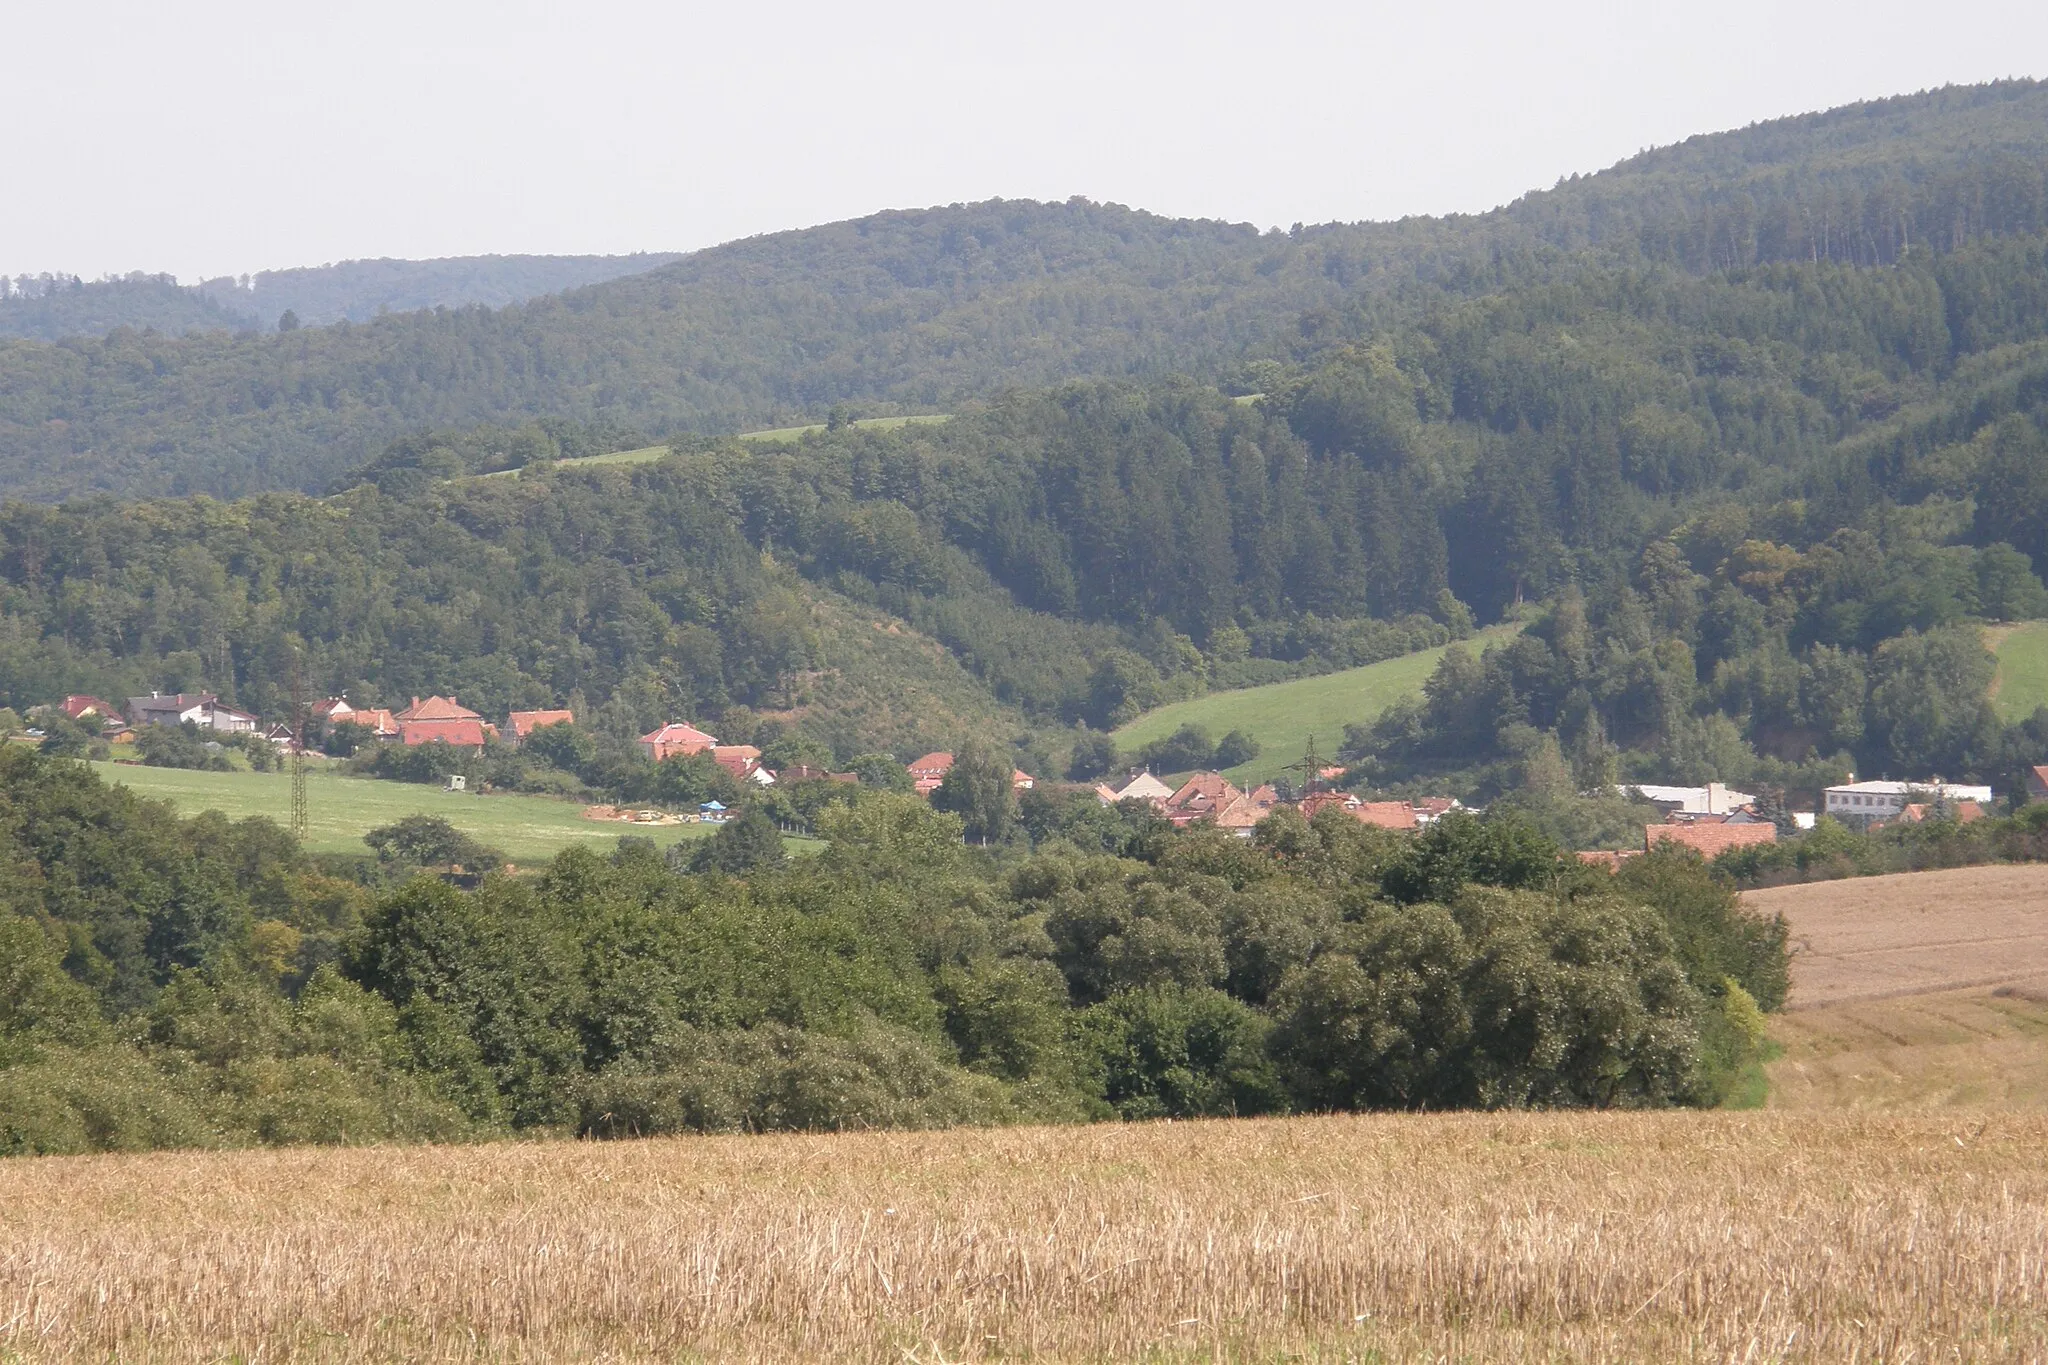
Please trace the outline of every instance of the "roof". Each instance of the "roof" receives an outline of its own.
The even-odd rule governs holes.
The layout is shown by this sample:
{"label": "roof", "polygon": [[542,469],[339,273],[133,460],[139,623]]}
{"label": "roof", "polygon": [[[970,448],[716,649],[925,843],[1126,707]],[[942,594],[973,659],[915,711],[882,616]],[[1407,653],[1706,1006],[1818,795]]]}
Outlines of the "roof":
{"label": "roof", "polygon": [[1916,792],[1927,792],[1943,795],[1955,800],[1973,800],[1988,802],[1994,798],[1990,786],[1967,784],[1947,783],[1936,779],[1924,781],[1906,781],[1874,780],[1834,785],[1825,790],[1830,794],[1859,794],[1901,796]]}
{"label": "roof", "polygon": [[344,697],[329,697],[313,704],[309,711],[315,718],[328,719],[338,714],[345,715],[354,713],[355,709]]}
{"label": "roof", "polygon": [[1383,801],[1379,802],[1361,802],[1350,811],[1361,823],[1391,830],[1412,830],[1418,827],[1415,809],[1407,803],[1399,801]]}
{"label": "roof", "polygon": [[692,746],[701,749],[715,748],[718,742],[716,738],[686,723],[670,722],[641,737],[640,742],[644,744],[657,745]]}
{"label": "roof", "polygon": [[[1936,815],[1937,807],[1930,803],[1909,803],[1902,808],[1898,818],[1905,823],[1920,823]],[[1979,802],[1966,800],[1954,803],[1953,812],[1955,822],[1959,824],[1969,823],[1984,817],[1984,812]]]}
{"label": "roof", "polygon": [[1112,788],[1105,784],[1098,783],[1093,788],[1093,793],[1103,805],[1114,805],[1120,799],[1118,793]]}
{"label": "roof", "polygon": [[1234,800],[1226,804],[1215,816],[1215,823],[1222,828],[1249,829],[1258,824],[1279,804],[1277,793],[1271,784],[1263,784],[1250,792],[1242,793]]}
{"label": "roof", "polygon": [[1654,849],[1659,843],[1674,843],[1698,851],[1703,857],[1711,859],[1728,850],[1756,844],[1777,842],[1776,824],[1768,822],[1750,824],[1645,825],[1645,850]]}
{"label": "roof", "polygon": [[389,735],[398,733],[398,723],[392,712],[387,709],[356,709],[349,722],[381,734]]}
{"label": "roof", "polygon": [[508,727],[516,738],[523,739],[536,729],[557,724],[574,724],[573,712],[568,709],[548,709],[544,710],[512,711],[508,716]]}
{"label": "roof", "polygon": [[1168,797],[1166,804],[1170,812],[1198,815],[1216,812],[1244,794],[1220,774],[1212,771],[1194,774]]}
{"label": "roof", "polygon": [[454,698],[435,695],[423,701],[416,697],[412,699],[412,704],[397,714],[399,722],[420,721],[481,720],[480,714],[459,705]]}
{"label": "roof", "polygon": [[1115,796],[1116,800],[1139,799],[1162,803],[1174,795],[1174,789],[1148,771],[1141,772],[1116,791]]}
{"label": "roof", "polygon": [[1720,814],[1754,802],[1754,795],[1733,790],[1717,782],[1695,787],[1637,783],[1617,783],[1616,790],[1624,795],[1632,790],[1640,793],[1645,800],[1661,805],[1672,805],[1683,811],[1706,814]]}
{"label": "roof", "polygon": [[403,743],[408,746],[437,742],[466,747],[482,747],[491,729],[479,719],[473,717],[468,719],[453,718],[442,720],[413,720],[400,722],[398,728]]}
{"label": "roof", "polygon": [[2048,788],[2048,765],[2036,765],[2029,769],[2030,777],[2037,783]]}
{"label": "roof", "polygon": [[107,718],[118,718],[120,711],[111,704],[97,697],[86,694],[72,694],[64,698],[62,709],[68,718],[76,720],[89,712]]}
{"label": "roof", "polygon": [[1618,871],[1623,861],[1641,855],[1642,850],[1607,851],[1601,850],[1577,851],[1575,856],[1581,863],[1603,867],[1611,873]]}
{"label": "roof", "polygon": [[156,694],[146,697],[132,697],[127,700],[129,708],[136,711],[178,713],[217,702],[217,695],[208,693],[192,694]]}
{"label": "roof", "polygon": [[915,776],[943,775],[954,765],[955,757],[950,752],[934,751],[923,756],[906,765],[906,770]]}
{"label": "roof", "polygon": [[216,715],[225,715],[253,722],[259,718],[252,713],[242,711],[234,707],[216,702],[210,705],[208,709]]}

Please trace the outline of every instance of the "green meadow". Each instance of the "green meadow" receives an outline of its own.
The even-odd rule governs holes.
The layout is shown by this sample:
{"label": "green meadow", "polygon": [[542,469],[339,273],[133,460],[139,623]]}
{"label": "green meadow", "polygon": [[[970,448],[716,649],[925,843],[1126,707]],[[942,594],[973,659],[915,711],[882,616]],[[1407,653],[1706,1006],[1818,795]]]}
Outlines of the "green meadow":
{"label": "green meadow", "polygon": [[[591,467],[648,463],[663,459],[671,450],[667,444],[560,460],[557,467]],[[858,419],[852,425],[864,429],[891,430],[912,424],[947,422],[949,413]],[[811,433],[825,431],[825,423],[762,430],[740,434],[740,440],[764,442],[793,441]],[[480,477],[518,477],[518,470],[504,470]]]}
{"label": "green meadow", "polygon": [[[429,786],[349,776],[322,768],[308,771],[308,850],[324,853],[367,853],[361,837],[370,830],[413,814],[439,815],[468,835],[500,849],[517,865],[541,864],[568,847],[581,846],[608,853],[623,833],[649,837],[661,846],[707,835],[711,827],[695,825],[645,827],[584,819],[574,802],[539,796],[453,793]],[[287,773],[209,772],[114,763],[94,763],[104,780],[124,784],[139,794],[167,801],[185,816],[215,809],[236,820],[260,814],[285,824],[290,810],[290,779]]]}
{"label": "green meadow", "polygon": [[[1348,670],[1250,688],[1224,691],[1155,709],[1114,732],[1119,749],[1129,751],[1171,734],[1185,724],[1195,724],[1217,739],[1232,730],[1241,730],[1259,741],[1262,750],[1256,759],[1224,772],[1236,784],[1271,779],[1302,758],[1311,735],[1325,759],[1333,754],[1341,741],[1344,725],[1370,722],[1395,701],[1420,694],[1423,685],[1450,646],[1443,646]],[[1497,628],[1463,644],[1476,653],[1503,629]]]}
{"label": "green meadow", "polygon": [[1998,659],[1992,687],[1991,698],[2000,722],[2011,724],[2023,721],[2039,707],[2048,704],[2048,620],[1987,628],[1987,642]]}

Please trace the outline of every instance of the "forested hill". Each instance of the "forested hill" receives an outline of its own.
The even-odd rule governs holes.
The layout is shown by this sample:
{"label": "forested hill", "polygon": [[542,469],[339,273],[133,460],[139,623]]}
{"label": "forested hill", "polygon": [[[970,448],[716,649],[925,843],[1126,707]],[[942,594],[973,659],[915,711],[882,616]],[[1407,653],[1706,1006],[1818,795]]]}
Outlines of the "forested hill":
{"label": "forested hill", "polygon": [[177,336],[206,330],[275,331],[288,313],[286,326],[369,320],[383,313],[472,305],[498,307],[659,267],[679,258],[679,253],[641,253],[616,256],[476,256],[415,261],[386,259],[364,260],[214,279],[183,287],[172,276],[138,273],[95,281],[47,275],[0,280],[0,336],[52,342],[71,337],[99,337],[120,326]]}
{"label": "forested hill", "polygon": [[323,325],[346,320],[365,323],[383,313],[475,305],[495,308],[651,270],[679,259],[681,252],[616,255],[489,255],[422,260],[372,259],[347,261],[322,266],[263,271],[242,281],[226,278],[205,281],[198,289],[224,306],[254,314],[266,328],[274,328],[280,316],[290,311],[301,325]]}
{"label": "forested hill", "polygon": [[435,310],[273,336],[118,334],[56,345],[0,344],[0,491],[45,498],[93,490],[140,493],[322,487],[403,431],[551,417],[624,425],[657,435],[726,431],[816,416],[843,402],[878,411],[947,408],[1006,389],[1081,377],[1148,377],[1174,371],[1264,387],[1257,360],[1302,363],[1330,345],[1420,316],[1441,302],[1541,285],[1587,269],[1646,263],[1697,273],[1798,261],[1885,265],[1918,248],[1938,253],[2048,227],[2048,86],[2012,82],[1910,96],[1694,139],[1481,215],[1258,233],[1250,227],[1167,219],[1106,204],[991,203],[900,213],[733,243],[656,270],[502,309]]}

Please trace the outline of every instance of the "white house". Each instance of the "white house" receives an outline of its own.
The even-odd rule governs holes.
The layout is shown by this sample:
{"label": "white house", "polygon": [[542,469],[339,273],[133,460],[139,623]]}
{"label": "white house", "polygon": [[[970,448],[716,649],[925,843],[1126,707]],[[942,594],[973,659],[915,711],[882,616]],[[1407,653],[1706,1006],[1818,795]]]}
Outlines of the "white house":
{"label": "white house", "polygon": [[129,718],[133,725],[181,725],[189,720],[201,728],[224,732],[254,732],[258,727],[258,717],[220,702],[215,694],[152,694],[148,697],[132,697],[128,699]]}
{"label": "white house", "polygon": [[1824,813],[1846,824],[1865,825],[1896,818],[1908,803],[1938,797],[1953,802],[1973,801],[1985,806],[1993,801],[1993,790],[1989,786],[1948,783],[1937,780],[1913,782],[1877,780],[1847,783],[1825,789]]}
{"label": "white house", "polygon": [[1671,813],[1701,815],[1724,815],[1754,803],[1754,795],[1733,790],[1718,782],[1710,782],[1702,787],[1692,787],[1634,783],[1617,785],[1615,790],[1623,796],[1634,790],[1644,799]]}

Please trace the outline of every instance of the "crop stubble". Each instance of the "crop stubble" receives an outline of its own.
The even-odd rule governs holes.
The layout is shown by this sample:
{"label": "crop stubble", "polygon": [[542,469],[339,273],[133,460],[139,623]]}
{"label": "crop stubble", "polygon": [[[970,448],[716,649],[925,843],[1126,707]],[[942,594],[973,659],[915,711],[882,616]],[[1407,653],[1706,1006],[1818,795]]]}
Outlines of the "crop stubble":
{"label": "crop stubble", "polygon": [[2037,979],[2048,982],[2048,864],[1983,866],[1794,885],[1744,893],[1751,907],[1786,914],[1795,950],[1793,988],[1787,1008],[1798,1010],[1858,1001]]}
{"label": "crop stubble", "polygon": [[2048,1350],[2042,1267],[2048,1255],[2048,1117],[1660,1114],[1372,1116],[1059,1129],[102,1157],[0,1163],[0,1358],[184,1359],[229,1353],[266,1359],[825,1358],[858,1360],[1412,1358],[1556,1359],[2041,1358]]}

